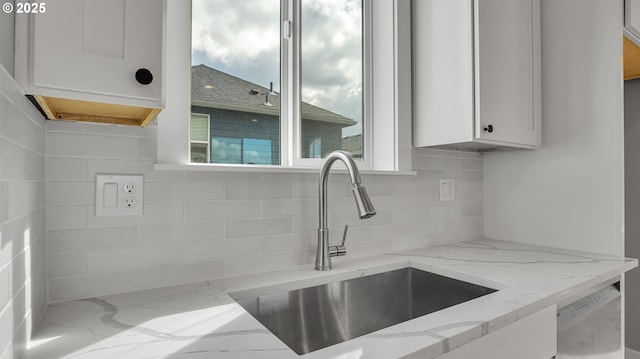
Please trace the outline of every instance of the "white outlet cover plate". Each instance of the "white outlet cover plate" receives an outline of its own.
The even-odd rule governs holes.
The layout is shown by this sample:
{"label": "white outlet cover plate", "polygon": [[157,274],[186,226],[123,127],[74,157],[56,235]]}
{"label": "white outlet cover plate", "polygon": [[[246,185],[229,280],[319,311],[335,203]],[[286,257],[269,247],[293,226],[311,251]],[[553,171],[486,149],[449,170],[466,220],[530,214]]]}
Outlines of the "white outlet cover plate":
{"label": "white outlet cover plate", "polygon": [[[103,174],[96,174],[96,182],[95,215],[100,216],[143,215],[143,184],[144,180],[142,175]],[[136,205],[128,208],[124,201],[126,197],[134,197]],[[132,193],[125,192],[125,184],[133,184],[135,191]],[[114,183],[117,190],[113,193]],[[104,191],[106,186],[107,192]]]}
{"label": "white outlet cover plate", "polygon": [[454,201],[455,199],[455,179],[440,179],[440,201]]}

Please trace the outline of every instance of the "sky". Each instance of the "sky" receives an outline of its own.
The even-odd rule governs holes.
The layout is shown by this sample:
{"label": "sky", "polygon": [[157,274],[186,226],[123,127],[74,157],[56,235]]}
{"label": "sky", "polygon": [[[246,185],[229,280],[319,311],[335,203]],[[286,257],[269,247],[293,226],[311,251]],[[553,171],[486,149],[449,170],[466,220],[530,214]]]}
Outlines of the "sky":
{"label": "sky", "polygon": [[[361,0],[301,0],[303,5],[302,14],[302,79],[303,85],[302,100],[358,121],[358,125],[344,131],[344,136],[361,133],[362,107],[361,28]],[[265,87],[272,81],[277,92],[280,87],[280,0],[193,0],[192,39],[192,65],[203,64]]]}

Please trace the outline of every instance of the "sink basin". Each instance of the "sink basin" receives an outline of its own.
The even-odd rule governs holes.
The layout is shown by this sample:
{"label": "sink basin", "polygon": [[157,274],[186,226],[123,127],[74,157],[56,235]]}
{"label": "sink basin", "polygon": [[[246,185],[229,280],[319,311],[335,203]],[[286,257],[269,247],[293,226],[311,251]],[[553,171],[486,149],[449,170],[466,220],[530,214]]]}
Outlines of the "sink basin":
{"label": "sink basin", "polygon": [[497,290],[412,268],[404,268],[396,270],[285,292],[273,293],[245,298],[239,294],[230,294],[241,306],[294,351],[301,355],[342,342],[415,318],[443,309],[492,293]]}

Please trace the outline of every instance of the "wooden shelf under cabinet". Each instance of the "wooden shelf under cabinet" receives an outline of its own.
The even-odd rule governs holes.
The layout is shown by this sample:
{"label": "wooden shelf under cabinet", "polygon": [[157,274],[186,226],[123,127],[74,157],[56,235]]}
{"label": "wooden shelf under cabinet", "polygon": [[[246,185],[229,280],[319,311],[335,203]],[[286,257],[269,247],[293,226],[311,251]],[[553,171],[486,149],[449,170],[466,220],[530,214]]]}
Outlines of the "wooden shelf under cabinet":
{"label": "wooden shelf under cabinet", "polygon": [[161,110],[157,108],[149,108],[76,100],[67,99],[43,96],[33,96],[38,105],[47,118],[51,120],[57,120],[87,122],[114,124],[145,127],[154,119]]}

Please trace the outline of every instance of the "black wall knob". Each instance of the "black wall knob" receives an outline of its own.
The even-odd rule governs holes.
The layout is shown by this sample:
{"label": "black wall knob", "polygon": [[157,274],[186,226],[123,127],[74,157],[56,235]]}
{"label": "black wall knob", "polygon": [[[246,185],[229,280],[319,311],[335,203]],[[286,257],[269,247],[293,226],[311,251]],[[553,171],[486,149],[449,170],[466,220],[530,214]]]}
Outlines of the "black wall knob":
{"label": "black wall knob", "polygon": [[152,83],[153,79],[153,75],[150,70],[149,70],[145,68],[141,68],[137,70],[135,74],[135,78],[137,82],[143,85],[148,85]]}
{"label": "black wall knob", "polygon": [[494,129],[495,128],[491,125],[489,125],[483,129],[485,130],[483,131],[487,132],[492,133]]}

